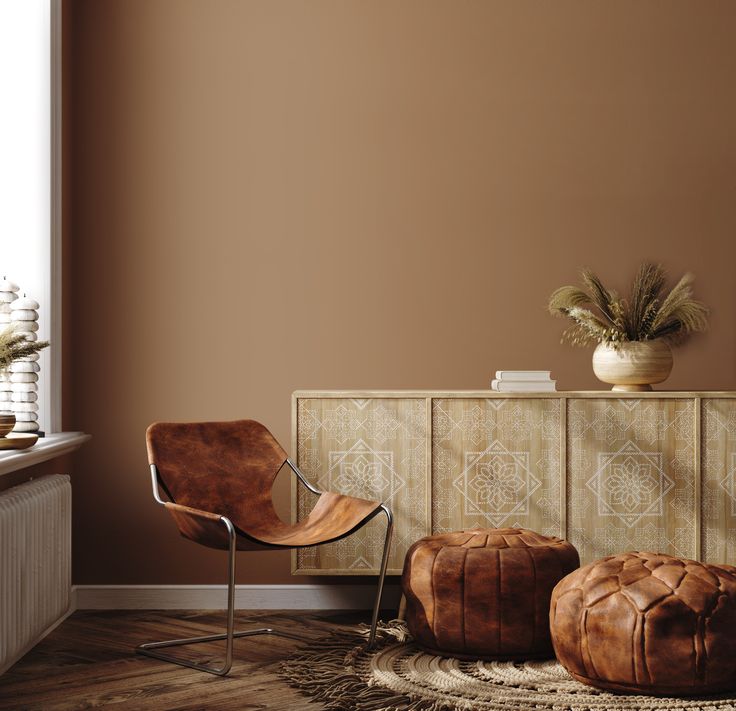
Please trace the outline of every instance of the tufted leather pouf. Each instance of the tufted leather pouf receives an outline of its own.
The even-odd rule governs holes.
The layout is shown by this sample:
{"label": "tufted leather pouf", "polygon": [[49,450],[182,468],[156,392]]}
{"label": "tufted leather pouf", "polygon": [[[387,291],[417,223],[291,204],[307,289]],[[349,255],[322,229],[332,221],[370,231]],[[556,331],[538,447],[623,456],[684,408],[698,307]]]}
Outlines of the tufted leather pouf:
{"label": "tufted leather pouf", "polygon": [[549,608],[551,592],[557,582],[579,565],[578,553],[572,545],[562,539],[546,537],[529,530],[511,529],[478,529],[432,536],[417,541],[407,552],[402,579],[402,587],[406,600],[406,623],[417,644],[427,651],[461,658],[506,659],[546,658],[553,655],[549,632]]}
{"label": "tufted leather pouf", "polygon": [[661,554],[635,552],[605,558],[571,573],[554,588],[550,612],[552,640],[559,662],[579,681],[608,690],[655,695],[680,695],[709,694],[736,688],[736,567],[710,565]]}

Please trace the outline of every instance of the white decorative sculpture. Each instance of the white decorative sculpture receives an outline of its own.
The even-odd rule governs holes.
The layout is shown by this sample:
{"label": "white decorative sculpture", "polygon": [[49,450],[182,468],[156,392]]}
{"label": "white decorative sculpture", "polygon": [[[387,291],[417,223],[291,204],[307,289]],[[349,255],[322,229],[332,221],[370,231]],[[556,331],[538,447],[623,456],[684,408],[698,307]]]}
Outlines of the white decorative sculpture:
{"label": "white decorative sculpture", "polygon": [[[11,304],[18,298],[17,294],[19,287],[4,277],[0,282],[0,332],[11,326]],[[0,373],[0,414],[12,414],[12,392],[11,383],[8,376],[4,373]]]}
{"label": "white decorative sculpture", "polygon": [[[9,367],[8,377],[10,381],[12,411],[16,418],[15,432],[35,433],[39,430],[38,419],[37,389],[40,367],[38,363],[39,355],[37,353],[12,363]],[[37,341],[39,303],[25,295],[21,298],[17,298],[10,303],[10,317],[16,333],[23,336],[29,341]]]}

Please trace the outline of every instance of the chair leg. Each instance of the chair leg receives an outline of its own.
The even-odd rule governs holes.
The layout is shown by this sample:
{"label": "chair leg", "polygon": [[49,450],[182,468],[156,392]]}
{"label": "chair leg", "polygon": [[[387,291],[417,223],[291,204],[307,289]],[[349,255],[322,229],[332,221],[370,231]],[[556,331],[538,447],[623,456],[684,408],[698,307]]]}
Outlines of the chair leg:
{"label": "chair leg", "polygon": [[[232,524],[227,518],[222,517],[222,521],[228,530],[229,538],[228,561],[228,600],[226,632],[217,634],[147,643],[136,646],[135,653],[165,661],[189,668],[222,676],[227,675],[231,668],[233,657],[233,640],[237,638],[267,634],[308,642],[309,638],[299,634],[270,628],[260,628],[238,632],[234,631],[236,534]],[[164,654],[158,650],[164,648],[216,641],[226,639],[226,650],[224,664],[220,667],[210,666]]]}
{"label": "chair leg", "polygon": [[387,524],[385,540],[379,576],[377,593],[373,611],[370,633],[368,643],[368,649],[373,649],[375,642],[378,618],[382,597],[392,535],[393,525],[393,518],[390,509],[386,506],[382,504],[382,508],[387,517]]}

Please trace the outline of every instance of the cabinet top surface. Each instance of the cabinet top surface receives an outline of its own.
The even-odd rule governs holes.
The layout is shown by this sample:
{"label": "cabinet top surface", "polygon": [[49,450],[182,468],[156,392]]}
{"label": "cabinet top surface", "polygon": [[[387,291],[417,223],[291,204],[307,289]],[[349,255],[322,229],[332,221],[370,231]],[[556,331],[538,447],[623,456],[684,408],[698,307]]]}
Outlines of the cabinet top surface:
{"label": "cabinet top surface", "polygon": [[656,390],[644,392],[624,392],[607,390],[591,391],[518,392],[498,392],[487,390],[321,390],[297,390],[292,393],[294,399],[322,398],[479,398],[488,399],[521,398],[605,398],[619,399],[621,398],[636,399],[699,398],[736,398],[736,391],[678,391]]}

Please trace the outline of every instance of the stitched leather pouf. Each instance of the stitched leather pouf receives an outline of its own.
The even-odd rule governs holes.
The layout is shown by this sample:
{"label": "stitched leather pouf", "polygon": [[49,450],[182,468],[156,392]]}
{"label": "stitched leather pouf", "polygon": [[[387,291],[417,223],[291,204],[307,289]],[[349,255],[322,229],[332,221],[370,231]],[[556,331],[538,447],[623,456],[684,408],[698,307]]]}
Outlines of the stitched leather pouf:
{"label": "stitched leather pouf", "polygon": [[557,582],[579,565],[579,557],[574,547],[562,539],[546,537],[526,529],[475,529],[427,537],[416,542],[407,552],[402,579],[402,587],[406,600],[406,623],[417,644],[427,651],[461,658],[506,659],[544,658],[553,656],[549,632],[549,608],[551,592]]}
{"label": "stitched leather pouf", "polygon": [[716,566],[654,553],[627,553],[602,559],[570,574],[557,585],[553,593],[550,612],[551,633],[558,660],[579,681],[608,690],[657,695],[678,695],[709,694],[736,688],[736,567]]}

